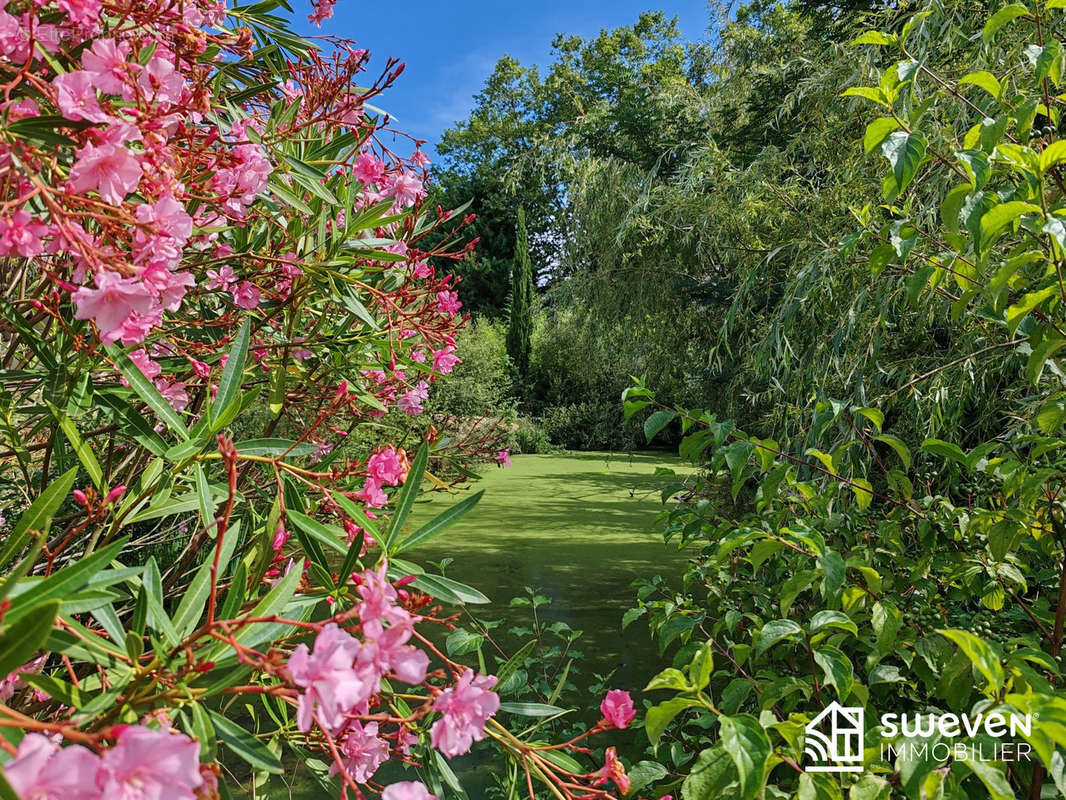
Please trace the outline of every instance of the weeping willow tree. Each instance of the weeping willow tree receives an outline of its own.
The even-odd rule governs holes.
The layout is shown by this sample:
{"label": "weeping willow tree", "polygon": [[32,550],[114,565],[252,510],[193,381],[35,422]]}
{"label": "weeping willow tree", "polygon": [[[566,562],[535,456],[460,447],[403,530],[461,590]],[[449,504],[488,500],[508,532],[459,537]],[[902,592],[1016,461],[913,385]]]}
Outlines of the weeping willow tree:
{"label": "weeping willow tree", "polygon": [[[555,286],[546,301],[551,311],[535,358],[541,394],[550,401],[581,392],[615,395],[631,374],[641,376],[678,402],[708,407],[770,437],[803,437],[807,420],[800,410],[812,396],[883,405],[908,429],[930,436],[965,421],[975,438],[996,428],[1005,407],[1003,367],[980,356],[988,341],[979,319],[951,320],[925,301],[917,304],[904,274],[871,283],[868,258],[849,249],[865,206],[882,191],[876,168],[880,154],[840,144],[862,141],[863,127],[855,100],[840,98],[841,87],[851,85],[876,55],[857,55],[847,42],[865,23],[859,18],[839,21],[831,34],[803,10],[777,6],[742,11],[724,30],[713,62],[720,79],[709,85],[674,85],[659,103],[684,105],[706,122],[703,135],[685,142],[681,162],[667,173],[619,158],[587,157],[576,160],[568,190],[571,236],[566,241],[567,280]],[[960,24],[981,9],[966,2],[946,4],[942,25]],[[942,67],[965,62],[974,54],[956,46],[936,51]]]}

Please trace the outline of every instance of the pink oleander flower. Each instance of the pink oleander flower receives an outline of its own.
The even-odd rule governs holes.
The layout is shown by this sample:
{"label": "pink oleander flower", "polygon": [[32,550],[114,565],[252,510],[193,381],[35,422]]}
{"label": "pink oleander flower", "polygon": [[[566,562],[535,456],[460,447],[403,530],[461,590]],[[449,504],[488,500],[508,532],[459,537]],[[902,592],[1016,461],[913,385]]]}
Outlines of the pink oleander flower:
{"label": "pink oleander flower", "polygon": [[597,786],[605,784],[608,780],[612,780],[623,795],[628,793],[631,787],[631,782],[621,761],[617,759],[616,748],[612,746],[607,748],[605,755],[605,765],[593,774],[594,780],[592,785]]}
{"label": "pink oleander flower", "polygon": [[153,224],[158,231],[176,240],[182,245],[188,240],[192,233],[193,221],[181,203],[172,196],[168,194],[151,204],[141,204],[136,207],[136,215],[139,222]]}
{"label": "pink oleander flower", "polygon": [[[344,770],[355,782],[361,784],[366,783],[382,763],[388,759],[389,749],[388,743],[378,736],[378,724],[374,722],[363,725],[358,721],[354,721],[339,744],[339,749],[344,758]],[[335,775],[340,772],[335,762],[330,768],[329,775]]]}
{"label": "pink oleander flower", "polygon": [[499,696],[490,690],[498,683],[495,676],[476,675],[468,668],[457,683],[443,692],[434,702],[433,709],[444,715],[431,726],[431,744],[449,758],[467,753],[474,741],[480,741],[485,737],[484,729],[486,721],[500,708]]}
{"label": "pink oleander flower", "polygon": [[388,498],[382,489],[382,483],[379,479],[371,477],[367,477],[364,483],[364,488],[354,493],[356,497],[360,498],[369,506],[373,508],[382,508],[387,504]]}
{"label": "pink oleander flower", "polygon": [[458,313],[462,306],[462,304],[458,299],[457,293],[453,291],[441,291],[436,295],[440,312],[449,317],[453,317]]}
{"label": "pink oleander flower", "polygon": [[195,791],[203,782],[199,767],[200,744],[183,734],[132,725],[121,732],[117,744],[103,755],[101,769],[96,781],[105,800],[195,800]]}
{"label": "pink oleander flower", "polygon": [[23,800],[102,800],[101,790],[97,786],[97,775],[100,765],[100,757],[81,745],[73,745],[60,749],[49,737],[36,733],[27,733],[20,742],[16,756],[3,766],[3,775],[17,796]]}
{"label": "pink oleander flower", "polygon": [[81,57],[84,70],[91,78],[95,87],[102,92],[115,95],[121,95],[129,80],[130,70],[140,66],[128,63],[129,45],[125,42],[116,42],[110,39],[98,39],[93,42],[91,49],[84,51]]}
{"label": "pink oleander flower", "polygon": [[276,530],[272,543],[272,549],[276,552],[280,551],[286,544],[290,537],[290,532],[286,530],[283,524],[279,523]]}
{"label": "pink oleander flower", "polygon": [[368,475],[379,480],[384,484],[396,486],[403,483],[407,476],[409,465],[405,454],[402,450],[398,450],[391,444],[371,455],[367,463]]}
{"label": "pink oleander flower", "polygon": [[422,279],[430,277],[432,273],[432,269],[426,260],[420,260],[413,264],[411,273],[414,278]]}
{"label": "pink oleander flower", "polygon": [[101,12],[101,5],[100,0],[57,0],[58,7],[67,14],[68,18],[78,27],[93,30],[98,29]]}
{"label": "pink oleander flower", "polygon": [[371,619],[363,624],[364,641],[358,660],[359,669],[381,676],[393,673],[399,680],[412,685],[421,684],[425,679],[429,663],[427,654],[416,647],[406,644],[413,634],[413,620],[405,609],[397,607],[390,610],[390,626],[385,628],[380,619]]}
{"label": "pink oleander flower", "polygon": [[206,274],[208,279],[205,283],[205,287],[209,289],[220,289],[224,291],[228,291],[231,285],[237,282],[237,277],[233,269],[228,265],[222,265],[216,270],[207,269]]}
{"label": "pink oleander flower", "polygon": [[153,380],[162,373],[162,366],[151,358],[143,347],[128,353],[128,357],[149,380]]}
{"label": "pink oleander flower", "polygon": [[29,39],[16,17],[0,9],[0,55],[16,63],[20,64],[26,61],[30,54]]}
{"label": "pink oleander flower", "polygon": [[78,157],[70,173],[70,186],[76,193],[96,189],[104,201],[113,205],[120,205],[127,194],[137,188],[142,174],[142,168],[136,157],[123,146],[111,143],[103,144],[98,147],[90,143],[76,152]]}
{"label": "pink oleander flower", "polygon": [[433,369],[442,374],[447,374],[451,373],[456,365],[462,363],[461,359],[453,353],[457,350],[454,345],[446,345],[445,347],[433,352]]}
{"label": "pink oleander flower", "polygon": [[353,175],[359,182],[365,185],[376,184],[380,184],[384,176],[385,170],[385,164],[369,152],[363,152],[357,157],[353,167]]}
{"label": "pink oleander flower", "polygon": [[608,691],[600,707],[603,718],[612,728],[625,729],[635,716],[635,709],[629,692],[622,690],[613,689]]}
{"label": "pink oleander flower", "polygon": [[420,414],[424,411],[423,402],[428,399],[429,389],[428,381],[422,380],[417,383],[415,387],[403,394],[397,402],[397,406],[407,414],[413,416]]}
{"label": "pink oleander flower", "polygon": [[408,781],[392,784],[385,788],[381,796],[381,800],[438,800],[437,796],[430,794],[424,783],[413,781]]}
{"label": "pink oleander flower", "polygon": [[419,167],[424,168],[431,162],[430,158],[422,151],[417,149],[411,157],[411,162]]}
{"label": "pink oleander flower", "polygon": [[410,206],[423,195],[423,183],[418,177],[411,173],[405,172],[397,176],[393,182],[390,192],[394,197],[397,204],[403,206]]}
{"label": "pink oleander flower", "polygon": [[160,103],[175,104],[180,102],[185,83],[185,79],[175,69],[170,61],[157,56],[152,57],[138,74],[137,84],[143,95],[148,99]]}
{"label": "pink oleander flower", "polygon": [[186,389],[186,384],[182,382],[171,382],[164,380],[157,380],[155,385],[163,397],[174,410],[179,412],[183,411],[188,407],[189,399]]}
{"label": "pink oleander flower", "polygon": [[156,292],[159,305],[166,310],[175,311],[179,308],[189,288],[195,286],[195,280],[192,274],[187,272],[172,272],[160,266],[152,266],[143,270],[140,277],[152,290]]}
{"label": "pink oleander flower", "polygon": [[48,226],[33,219],[27,211],[19,210],[8,219],[0,219],[0,256],[16,255],[25,258],[30,258],[40,254],[44,248],[41,237],[47,234],[49,230]]}
{"label": "pink oleander flower", "polygon": [[298,702],[298,726],[301,731],[309,731],[316,715],[321,726],[332,734],[345,726],[347,714],[364,705],[377,686],[377,680],[371,681],[357,673],[353,665],[361,647],[360,642],[334,623],[329,623],[320,630],[314,642],[313,651],[309,651],[305,644],[299,644],[288,661],[289,673],[295,685],[303,689]]}
{"label": "pink oleander flower", "polygon": [[233,292],[234,304],[241,308],[249,310],[257,308],[260,303],[260,291],[255,285],[248,281],[243,281]]}
{"label": "pink oleander flower", "polygon": [[122,326],[129,321],[132,314],[147,314],[152,310],[154,302],[151,291],[141,280],[123,277],[116,272],[105,270],[95,274],[96,289],[83,286],[72,292],[71,298],[76,305],[75,318],[81,320],[93,319],[100,331],[101,337],[106,345],[126,336]]}
{"label": "pink oleander flower", "polygon": [[57,76],[53,82],[57,92],[57,105],[64,118],[71,120],[84,120],[99,123],[109,122],[110,117],[100,106],[97,98],[92,76],[81,69]]}
{"label": "pink oleander flower", "polygon": [[499,467],[511,467],[512,463],[508,449],[499,450],[494,459]]}

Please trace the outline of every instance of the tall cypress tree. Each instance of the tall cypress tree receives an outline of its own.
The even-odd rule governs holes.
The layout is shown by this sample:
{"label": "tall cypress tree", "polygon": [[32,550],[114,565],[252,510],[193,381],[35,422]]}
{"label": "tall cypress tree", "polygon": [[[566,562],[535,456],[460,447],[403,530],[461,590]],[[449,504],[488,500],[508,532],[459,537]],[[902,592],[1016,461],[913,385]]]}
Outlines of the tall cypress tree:
{"label": "tall cypress tree", "polygon": [[507,351],[520,377],[525,378],[528,373],[531,348],[533,286],[532,271],[524,209],[519,206],[516,233],[515,253],[512,266],[509,325],[506,340]]}

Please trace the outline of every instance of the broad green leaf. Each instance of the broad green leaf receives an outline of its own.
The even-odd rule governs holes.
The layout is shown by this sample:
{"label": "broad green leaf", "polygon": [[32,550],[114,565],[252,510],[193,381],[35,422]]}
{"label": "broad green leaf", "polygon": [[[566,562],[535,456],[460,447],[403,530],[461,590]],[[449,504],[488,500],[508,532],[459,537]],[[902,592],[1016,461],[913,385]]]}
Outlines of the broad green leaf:
{"label": "broad green leaf", "polygon": [[982,37],[985,42],[989,42],[994,38],[996,33],[1005,25],[1014,20],[1029,13],[1028,8],[1020,3],[1012,3],[1002,8],[993,15],[986,23],[982,32]]}
{"label": "broad green leaf", "polygon": [[865,153],[869,155],[877,148],[881,145],[885,138],[891,133],[899,129],[900,124],[895,118],[889,117],[882,117],[871,122],[866,129],[863,142]]}
{"label": "broad green leaf", "polygon": [[876,441],[879,441],[890,446],[903,463],[904,467],[909,469],[911,464],[911,454],[909,449],[903,441],[897,436],[890,434],[881,434],[872,438]]}
{"label": "broad green leaf", "polygon": [[649,680],[643,690],[646,692],[658,690],[691,691],[698,687],[694,687],[687,676],[677,668],[669,667],[663,670]]}
{"label": "broad green leaf", "polygon": [[1066,161],[1066,140],[1060,139],[1050,144],[1040,153],[1039,160],[1039,165],[1042,172],[1046,172],[1050,168]]}
{"label": "broad green leaf", "polygon": [[902,195],[916,174],[924,159],[927,146],[925,136],[919,132],[896,131],[887,135],[881,145],[882,153],[891,165],[896,186],[896,195]]}
{"label": "broad green leaf", "polygon": [[676,716],[684,710],[703,705],[700,701],[694,698],[678,697],[649,708],[645,715],[645,729],[650,742],[653,746],[657,744],[663,733]]}
{"label": "broad green leaf", "polygon": [[716,746],[702,750],[682,784],[681,795],[682,800],[717,800],[723,797],[725,792],[737,779],[736,766],[720,741]]}
{"label": "broad green leaf", "polygon": [[852,45],[864,45],[891,46],[898,43],[898,37],[893,34],[889,34],[874,30],[863,33],[851,42]]}
{"label": "broad green leaf", "polygon": [[823,610],[814,614],[808,624],[808,632],[813,634],[827,628],[832,629],[849,631],[854,635],[858,635],[858,629],[855,623],[841,611],[829,610]]}
{"label": "broad green leaf", "polygon": [[958,463],[965,465],[966,459],[964,452],[955,444],[934,438],[930,438],[923,441],[921,448],[924,451]]}
{"label": "broad green leaf", "polygon": [[722,745],[735,764],[739,778],[740,790],[738,797],[742,800],[752,800],[761,795],[765,781],[767,765],[772,749],[765,730],[756,718],[747,714],[730,717],[725,716],[719,717]]}
{"label": "broad green leaf", "polygon": [[997,691],[1003,688],[1005,677],[1002,657],[987,641],[976,636],[968,631],[957,629],[942,629],[937,632],[955,643],[982,675],[986,678],[992,689]]}
{"label": "broad green leaf", "polygon": [[969,73],[959,80],[959,85],[975,85],[989,93],[994,98],[998,100],[1002,92],[1002,87],[998,79],[990,72],[982,70]]}
{"label": "broad green leaf", "polygon": [[850,693],[854,682],[854,669],[850,660],[840,649],[830,646],[822,646],[814,649],[813,656],[816,663],[824,672],[824,683],[835,687],[841,702],[845,701]]}
{"label": "broad green leaf", "polygon": [[858,506],[860,510],[864,510],[869,507],[873,498],[873,492],[872,485],[867,479],[857,477],[851,479],[851,488]]}
{"label": "broad green leaf", "polygon": [[646,441],[650,443],[658,433],[662,431],[677,415],[675,411],[671,410],[659,410],[650,415],[645,421],[643,429],[645,435]]}
{"label": "broad green leaf", "polygon": [[1009,201],[995,206],[981,217],[980,224],[980,240],[984,249],[1000,231],[1023,215],[1033,213],[1037,214],[1041,213],[1040,207],[1023,201]]}
{"label": "broad green leaf", "polygon": [[760,655],[776,644],[784,639],[793,637],[802,634],[803,630],[796,622],[786,619],[779,619],[765,623],[759,633],[755,652]]}

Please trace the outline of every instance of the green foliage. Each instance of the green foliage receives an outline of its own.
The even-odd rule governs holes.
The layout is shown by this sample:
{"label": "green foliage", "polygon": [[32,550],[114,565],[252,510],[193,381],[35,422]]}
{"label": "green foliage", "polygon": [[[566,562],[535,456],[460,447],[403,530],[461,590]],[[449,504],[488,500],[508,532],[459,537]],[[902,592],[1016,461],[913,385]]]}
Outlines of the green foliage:
{"label": "green foliage", "polygon": [[[623,395],[625,417],[642,420],[649,439],[679,419],[681,457],[703,468],[699,478],[664,487],[666,536],[700,546],[679,592],[658,581],[643,581],[630,620],[645,616],[661,649],[679,644],[670,666],[646,687],[655,699],[646,723],[653,752],[676,775],[684,798],[780,796],[821,797],[1035,797],[1061,793],[1066,734],[1054,720],[1066,703],[1061,677],[1066,588],[1066,527],[1062,347],[1066,342],[1066,249],[1060,221],[1066,216],[1059,110],[1066,56],[1060,43],[1044,33],[1063,24],[1056,5],[1013,6],[988,14],[937,2],[858,37],[848,56],[866,78],[859,86],[838,85],[866,129],[852,127],[877,174],[855,185],[870,192],[850,214],[861,229],[837,236],[839,221],[806,216],[774,222],[812,227],[783,274],[783,293],[768,306],[772,350],[814,360],[803,365],[784,357],[761,365],[775,389],[777,423],[749,413],[734,422],[715,412],[662,401],[640,381]],[[807,774],[804,726],[832,701],[866,708],[866,754],[860,774]],[[881,717],[883,713],[1030,716],[1033,729],[1019,728],[1016,740],[1032,749],[1029,759],[990,754],[991,734],[906,738]],[[905,747],[984,742],[983,756],[947,749],[940,758]],[[723,330],[728,335],[756,328],[739,314]],[[749,288],[739,288],[730,313],[750,301]],[[714,657],[706,689],[701,682],[709,651]],[[868,338],[862,350],[853,349],[859,330]],[[839,213],[851,190],[833,197]]]}

